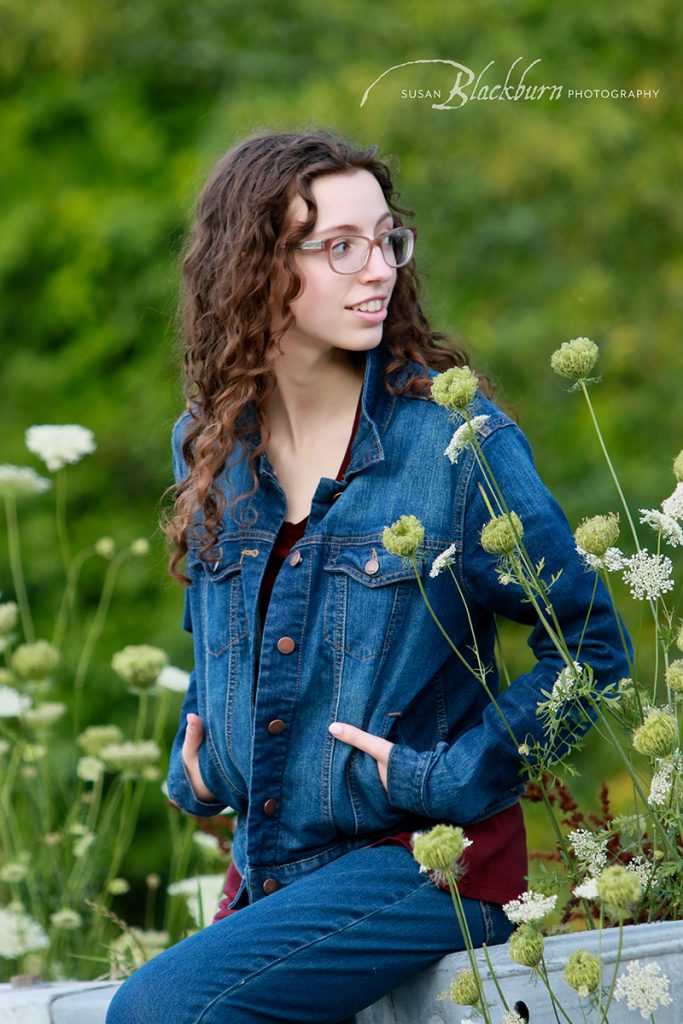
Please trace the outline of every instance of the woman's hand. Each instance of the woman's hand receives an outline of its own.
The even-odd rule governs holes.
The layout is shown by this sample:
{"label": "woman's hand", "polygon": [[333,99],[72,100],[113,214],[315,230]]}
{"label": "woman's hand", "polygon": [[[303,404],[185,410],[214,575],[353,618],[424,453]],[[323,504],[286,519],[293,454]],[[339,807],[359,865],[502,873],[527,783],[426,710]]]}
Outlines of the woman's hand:
{"label": "woman's hand", "polygon": [[185,737],[181,751],[181,755],[188,773],[195,795],[199,800],[208,803],[217,802],[217,799],[206,786],[201,777],[198,760],[198,752],[203,740],[203,726],[201,718],[193,713],[188,713]]}
{"label": "woman's hand", "polygon": [[338,739],[367,753],[376,760],[380,778],[383,788],[387,793],[387,766],[390,753],[394,743],[369,733],[353,725],[335,722],[328,727],[330,732]]}

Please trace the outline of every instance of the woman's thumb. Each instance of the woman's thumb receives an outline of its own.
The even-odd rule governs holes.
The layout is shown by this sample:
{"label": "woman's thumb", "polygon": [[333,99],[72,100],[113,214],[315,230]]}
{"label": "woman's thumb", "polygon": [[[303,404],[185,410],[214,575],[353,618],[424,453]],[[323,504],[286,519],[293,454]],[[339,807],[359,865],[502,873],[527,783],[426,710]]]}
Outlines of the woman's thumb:
{"label": "woman's thumb", "polygon": [[201,718],[197,715],[193,713],[187,713],[187,734],[195,741],[197,746],[198,746],[202,739],[203,735],[203,726]]}

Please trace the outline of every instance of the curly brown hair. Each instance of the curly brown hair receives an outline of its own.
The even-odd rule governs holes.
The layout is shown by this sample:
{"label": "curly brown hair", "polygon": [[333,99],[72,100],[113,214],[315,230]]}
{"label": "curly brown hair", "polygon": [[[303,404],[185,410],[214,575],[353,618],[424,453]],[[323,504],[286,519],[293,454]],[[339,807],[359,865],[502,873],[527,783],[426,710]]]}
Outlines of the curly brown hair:
{"label": "curly brown hair", "polygon": [[[179,309],[183,389],[192,421],[181,446],[189,475],[164,493],[174,496],[171,516],[162,515],[160,527],[170,545],[169,573],[187,586],[192,581],[176,567],[188,550],[188,535],[200,509],[202,514],[200,558],[213,554],[228,500],[215,482],[229,461],[229,469],[246,451],[253,488],[231,500],[229,508],[253,495],[259,487],[255,465],[269,438],[264,409],[276,383],[272,365],[278,353],[281,337],[296,322],[289,305],[304,289],[294,261],[294,246],[313,231],[318,213],[311,186],[318,176],[366,170],[375,176],[399,227],[414,213],[400,206],[388,164],[377,157],[378,146],[359,148],[335,131],[317,128],[295,132],[262,131],[242,140],[222,156],[214,166],[198,199],[194,224],[181,259],[183,287]],[[385,370],[385,386],[391,395],[430,392],[429,367],[440,371],[469,362],[459,337],[432,331],[419,305],[419,280],[412,260],[399,269],[381,340],[392,355]],[[276,276],[282,269],[287,283],[280,301],[284,320],[278,331],[271,326],[269,305]],[[305,223],[288,224],[287,212],[297,193],[305,201],[308,213]],[[423,368],[396,389],[388,378],[405,368],[410,360]],[[494,388],[487,376],[478,373],[481,390],[491,398]],[[255,436],[257,444],[242,444]]]}

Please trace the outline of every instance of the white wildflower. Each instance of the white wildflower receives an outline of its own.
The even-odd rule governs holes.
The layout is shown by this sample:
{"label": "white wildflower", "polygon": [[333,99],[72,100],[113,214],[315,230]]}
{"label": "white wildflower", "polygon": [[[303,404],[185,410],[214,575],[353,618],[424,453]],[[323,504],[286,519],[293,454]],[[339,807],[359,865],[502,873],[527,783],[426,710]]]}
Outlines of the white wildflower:
{"label": "white wildflower", "polygon": [[456,464],[459,456],[463,451],[471,446],[474,440],[473,435],[489,418],[489,415],[479,415],[471,418],[469,425],[466,421],[456,430],[444,453],[450,460],[452,464]]}
{"label": "white wildflower", "polygon": [[605,552],[604,556],[600,557],[586,551],[577,544],[575,549],[589,567],[597,571],[604,567],[607,571],[612,572],[620,571],[628,561],[618,547],[609,547]]}
{"label": "white wildflower", "polygon": [[80,913],[71,909],[65,908],[50,914],[50,921],[54,927],[64,930],[74,930],[80,927],[83,922]]}
{"label": "white wildflower", "polygon": [[628,1010],[639,1010],[642,1019],[646,1019],[655,1013],[659,1006],[671,1005],[672,1000],[669,994],[669,978],[661,970],[657,963],[649,963],[642,966],[637,958],[628,964],[627,972],[620,975],[614,990],[614,996],[618,1001],[626,998]]}
{"label": "white wildflower", "polygon": [[673,493],[661,503],[661,507],[664,514],[675,519],[683,519],[683,482],[679,482]]}
{"label": "white wildflower", "polygon": [[24,880],[28,874],[28,866],[24,863],[15,861],[6,863],[0,870],[0,881],[11,884],[15,884]]}
{"label": "white wildflower", "polygon": [[6,496],[17,498],[38,494],[48,490],[52,482],[42,477],[31,467],[20,467],[9,464],[1,464],[0,469],[0,496]]}
{"label": "white wildflower", "polygon": [[189,686],[190,674],[183,670],[174,666],[166,665],[161,671],[156,680],[156,686],[176,692],[186,692]]}
{"label": "white wildflower", "polygon": [[128,741],[121,743],[111,743],[99,750],[99,755],[110,770],[133,772],[159,760],[161,753],[159,746],[154,740],[145,740],[141,741]]}
{"label": "white wildflower", "polygon": [[508,1010],[503,1015],[501,1019],[501,1024],[525,1024],[524,1018],[522,1018],[515,1010]]}
{"label": "white wildflower", "polygon": [[658,763],[656,772],[651,781],[650,792],[648,798],[648,803],[654,807],[662,807],[667,804],[672,788],[675,765],[673,759],[669,758],[661,758]]}
{"label": "white wildflower", "polygon": [[655,884],[657,880],[655,872],[655,867],[653,863],[647,860],[643,856],[638,855],[627,865],[627,869],[633,873],[638,877],[643,890],[647,889],[649,885]]}
{"label": "white wildflower", "polygon": [[27,953],[45,949],[49,946],[49,939],[43,928],[37,921],[21,911],[7,909],[0,909],[0,957],[7,959],[14,959],[22,957]]}
{"label": "white wildflower", "polygon": [[53,472],[61,469],[64,465],[78,462],[85,455],[94,451],[96,447],[93,432],[79,425],[41,425],[28,428],[25,434],[25,443],[30,450],[45,462],[48,469]]}
{"label": "white wildflower", "polygon": [[437,556],[433,561],[429,576],[435,578],[447,567],[453,564],[456,550],[456,545],[452,544]]}
{"label": "white wildflower", "polygon": [[557,894],[546,897],[532,891],[526,891],[520,897],[503,905],[503,911],[513,924],[520,924],[536,922],[541,920],[554,909],[557,899]]}
{"label": "white wildflower", "polygon": [[65,704],[60,702],[45,702],[35,707],[25,710],[22,716],[22,721],[30,727],[35,729],[48,728],[56,722],[63,716],[67,709]]}
{"label": "white wildflower", "polygon": [[101,777],[104,771],[105,766],[103,761],[94,756],[83,756],[78,759],[77,766],[77,774],[78,778],[87,783],[96,783]]}
{"label": "white wildflower", "polygon": [[20,717],[27,709],[31,707],[31,698],[21,695],[17,690],[9,686],[3,685],[0,688],[0,718],[13,718]]}
{"label": "white wildflower", "polygon": [[623,579],[629,585],[633,598],[640,600],[655,600],[663,594],[673,588],[674,582],[671,577],[672,569],[672,561],[665,555],[649,555],[646,547],[628,559],[623,572]]}
{"label": "white wildflower", "polygon": [[205,926],[211,922],[218,906],[225,881],[225,873],[212,875],[201,875],[175,882],[167,886],[168,895],[180,895],[185,898],[189,912],[199,927]]}
{"label": "white wildflower", "polygon": [[557,712],[563,703],[574,698],[577,694],[577,688],[582,670],[582,665],[574,661],[572,669],[566,666],[560,671],[553,685],[549,702],[549,710],[552,712]]}
{"label": "white wildflower", "polygon": [[591,877],[586,879],[572,890],[574,895],[579,898],[590,899],[597,899],[598,894],[596,877]]}
{"label": "white wildflower", "polygon": [[664,541],[673,547],[683,546],[683,530],[674,517],[655,509],[640,509],[641,516],[639,521],[648,525],[661,534]]}
{"label": "white wildflower", "polygon": [[608,857],[607,850],[607,840],[598,838],[595,834],[585,829],[577,829],[569,833],[568,840],[573,849],[580,866],[581,871],[592,877],[598,875],[606,865]]}
{"label": "white wildflower", "polygon": [[96,836],[91,832],[86,832],[78,841],[74,843],[73,850],[74,857],[78,859],[83,858],[95,840]]}
{"label": "white wildflower", "polygon": [[0,633],[3,637],[12,633],[16,626],[18,621],[18,606],[16,602],[11,601],[0,604]]}

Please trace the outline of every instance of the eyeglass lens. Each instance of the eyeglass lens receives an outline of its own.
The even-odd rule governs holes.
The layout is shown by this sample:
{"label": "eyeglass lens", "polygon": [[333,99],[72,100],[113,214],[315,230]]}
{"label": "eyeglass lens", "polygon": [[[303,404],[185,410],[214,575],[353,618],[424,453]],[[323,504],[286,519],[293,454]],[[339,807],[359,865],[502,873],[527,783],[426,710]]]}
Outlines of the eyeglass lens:
{"label": "eyeglass lens", "polygon": [[[334,243],[330,248],[330,258],[336,270],[349,273],[357,271],[363,268],[367,262],[370,245],[366,239],[356,236],[345,236],[334,239]],[[388,265],[394,269],[407,263],[412,254],[413,244],[413,235],[409,229],[397,228],[387,233],[381,241],[381,250]]]}

